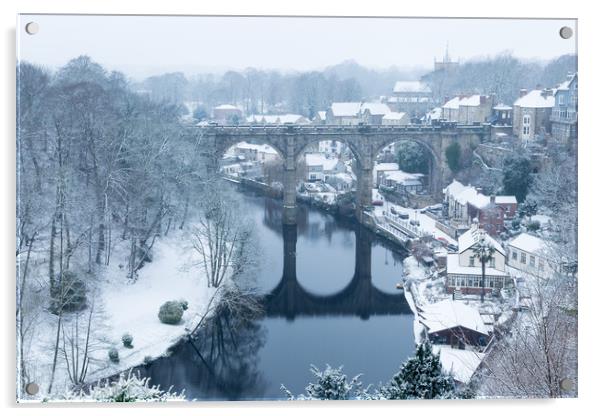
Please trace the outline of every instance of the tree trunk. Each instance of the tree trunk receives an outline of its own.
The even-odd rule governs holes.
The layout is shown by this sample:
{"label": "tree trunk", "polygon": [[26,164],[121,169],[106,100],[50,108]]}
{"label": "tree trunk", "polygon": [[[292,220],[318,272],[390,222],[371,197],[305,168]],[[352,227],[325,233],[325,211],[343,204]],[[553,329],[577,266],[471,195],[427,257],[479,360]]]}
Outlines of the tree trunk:
{"label": "tree trunk", "polygon": [[485,291],[485,261],[483,260],[481,261],[482,267],[481,286],[481,303],[485,302],[484,301]]}

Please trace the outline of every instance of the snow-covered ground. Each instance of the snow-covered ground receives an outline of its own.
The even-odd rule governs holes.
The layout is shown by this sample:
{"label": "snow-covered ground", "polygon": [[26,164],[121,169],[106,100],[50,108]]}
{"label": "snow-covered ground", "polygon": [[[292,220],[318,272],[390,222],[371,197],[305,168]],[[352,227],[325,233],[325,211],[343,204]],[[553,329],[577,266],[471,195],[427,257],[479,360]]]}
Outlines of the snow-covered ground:
{"label": "snow-covered ground", "polygon": [[[146,357],[155,358],[166,353],[167,349],[194,328],[207,309],[215,289],[207,287],[206,277],[201,267],[193,265],[199,261],[184,232],[174,232],[168,237],[163,237],[157,240],[152,250],[153,260],[141,269],[135,282],[126,277],[127,242],[119,242],[113,249],[111,264],[101,274],[97,285],[88,292],[89,304],[92,297],[92,292],[96,293],[93,310],[90,349],[90,362],[86,382],[93,382],[101,378],[113,375],[143,363]],[[58,318],[43,309],[35,326],[33,341],[25,347],[30,379],[40,386],[40,393],[34,400],[46,396],[51,373]],[[162,324],[158,317],[159,308],[166,301],[182,299],[188,301],[188,308],[184,313],[181,323],[177,325]],[[70,384],[63,353],[59,352],[56,372],[52,392],[64,392]],[[67,338],[71,334],[75,319],[73,313],[64,315],[63,325]],[[81,312],[79,316],[80,333],[85,332],[90,308]],[[112,363],[108,358],[108,351],[112,346],[119,351],[119,363]],[[124,347],[121,338],[126,332],[133,336],[133,348]]]}

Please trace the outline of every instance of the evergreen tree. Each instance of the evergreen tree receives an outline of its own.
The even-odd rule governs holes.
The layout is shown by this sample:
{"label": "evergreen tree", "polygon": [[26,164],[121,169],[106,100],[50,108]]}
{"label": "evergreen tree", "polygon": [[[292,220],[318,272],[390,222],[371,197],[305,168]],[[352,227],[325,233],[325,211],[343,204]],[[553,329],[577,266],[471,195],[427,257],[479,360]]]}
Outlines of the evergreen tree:
{"label": "evergreen tree", "polygon": [[416,173],[429,174],[429,162],[431,156],[429,152],[423,145],[410,141],[404,140],[399,143],[397,154],[397,161],[400,169],[409,173]]}
{"label": "evergreen tree", "polygon": [[316,382],[308,384],[305,389],[308,394],[295,397],[283,384],[280,389],[287,395],[290,400],[345,400],[357,398],[359,396],[364,397],[366,392],[361,388],[362,384],[359,380],[361,375],[357,375],[347,382],[347,377],[342,371],[342,366],[337,368],[333,368],[327,365],[325,370],[321,371],[316,366],[311,365],[310,370],[316,378]]}
{"label": "evergreen tree", "polygon": [[517,199],[520,202],[524,201],[532,181],[531,170],[531,163],[528,157],[524,156],[519,156],[508,158],[504,161],[503,172],[503,178],[504,192],[509,195],[514,195]]}
{"label": "evergreen tree", "polygon": [[462,166],[461,163],[461,150],[460,145],[456,142],[454,142],[446,148],[445,152],[447,163],[451,171],[455,173],[459,171]]}
{"label": "evergreen tree", "polygon": [[398,373],[393,376],[389,386],[382,388],[382,394],[388,399],[433,399],[456,398],[455,385],[452,377],[443,373],[439,355],[434,353],[429,342],[418,345],[415,356],[409,359],[403,364]]}

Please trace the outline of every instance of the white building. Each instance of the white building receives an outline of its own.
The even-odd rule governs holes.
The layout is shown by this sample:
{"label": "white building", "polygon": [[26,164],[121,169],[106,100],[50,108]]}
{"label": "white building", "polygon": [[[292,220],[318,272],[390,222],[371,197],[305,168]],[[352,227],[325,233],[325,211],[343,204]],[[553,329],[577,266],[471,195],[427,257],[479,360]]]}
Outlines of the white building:
{"label": "white building", "polygon": [[268,145],[263,144],[263,145],[247,143],[248,142],[240,142],[227,152],[236,156],[242,156],[247,161],[257,161],[261,163],[271,162],[279,158],[279,154],[275,149]]}
{"label": "white building", "polygon": [[373,172],[373,186],[377,188],[382,179],[383,172],[398,171],[399,169],[398,163],[376,163]]}
{"label": "white building", "polygon": [[330,176],[340,173],[344,173],[346,170],[345,164],[341,162],[338,158],[331,158],[319,153],[306,153],[305,158],[307,173],[306,180],[311,181],[328,181]]}
{"label": "white building", "polygon": [[509,266],[528,273],[538,275],[548,275],[554,272],[556,268],[551,258],[550,253],[551,245],[544,240],[538,237],[525,233],[523,233],[518,236],[509,242],[507,247],[508,251],[507,261]]}
{"label": "white building", "polygon": [[409,193],[416,194],[421,192],[424,188],[424,182],[423,184],[424,175],[419,173],[408,173],[401,170],[396,170],[394,171],[383,171],[383,172],[380,178],[379,186],[382,185],[392,189],[394,192],[403,193]]}
{"label": "white building", "polygon": [[328,110],[327,109],[326,120],[327,124],[344,125],[357,125],[361,120],[360,118],[361,102],[334,102]]}
{"label": "white building", "polygon": [[509,279],[505,269],[506,257],[506,252],[500,244],[483,230],[478,228],[476,224],[473,224],[470,229],[460,236],[458,240],[458,252],[448,254],[447,259],[447,269],[446,286],[448,293],[453,293],[455,289],[470,294],[481,294],[482,266],[473,249],[482,239],[494,249],[492,257],[485,267],[485,292],[491,292],[494,288],[499,289],[507,286]]}

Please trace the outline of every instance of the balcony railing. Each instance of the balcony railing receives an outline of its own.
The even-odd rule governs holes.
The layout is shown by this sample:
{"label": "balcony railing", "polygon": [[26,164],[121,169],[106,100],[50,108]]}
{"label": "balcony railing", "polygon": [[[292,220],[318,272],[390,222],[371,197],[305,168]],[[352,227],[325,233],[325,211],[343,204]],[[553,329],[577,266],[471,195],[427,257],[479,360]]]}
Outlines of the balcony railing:
{"label": "balcony railing", "polygon": [[561,122],[576,122],[578,113],[575,111],[564,109],[553,109],[551,114],[550,121]]}

